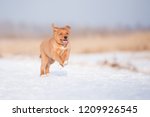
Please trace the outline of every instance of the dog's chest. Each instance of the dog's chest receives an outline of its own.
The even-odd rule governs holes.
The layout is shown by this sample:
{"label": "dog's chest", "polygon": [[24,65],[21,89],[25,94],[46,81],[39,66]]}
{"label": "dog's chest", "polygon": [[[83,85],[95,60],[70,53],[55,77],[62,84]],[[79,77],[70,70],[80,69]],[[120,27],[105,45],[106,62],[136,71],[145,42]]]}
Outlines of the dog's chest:
{"label": "dog's chest", "polygon": [[60,46],[62,47],[58,47],[57,50],[57,51],[59,55],[63,55],[68,49],[68,47]]}

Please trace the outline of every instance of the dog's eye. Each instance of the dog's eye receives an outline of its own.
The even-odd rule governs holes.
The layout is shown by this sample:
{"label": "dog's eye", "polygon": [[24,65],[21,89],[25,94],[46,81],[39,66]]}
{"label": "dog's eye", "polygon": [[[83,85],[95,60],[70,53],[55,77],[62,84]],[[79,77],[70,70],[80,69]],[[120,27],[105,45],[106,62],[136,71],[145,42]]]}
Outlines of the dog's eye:
{"label": "dog's eye", "polygon": [[69,33],[66,33],[67,36]]}
{"label": "dog's eye", "polygon": [[62,33],[59,33],[59,35],[62,35]]}

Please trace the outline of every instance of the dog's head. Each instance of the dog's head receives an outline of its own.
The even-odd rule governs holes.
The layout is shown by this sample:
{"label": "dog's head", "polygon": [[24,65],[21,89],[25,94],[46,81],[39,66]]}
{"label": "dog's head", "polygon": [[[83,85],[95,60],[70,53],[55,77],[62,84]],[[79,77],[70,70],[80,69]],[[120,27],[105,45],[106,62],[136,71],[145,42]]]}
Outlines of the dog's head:
{"label": "dog's head", "polygon": [[59,28],[61,27],[57,27],[53,25],[52,25],[54,36],[54,38],[58,44],[60,44],[66,46],[69,42],[68,38],[70,33],[70,28],[71,30],[70,26],[66,25],[68,26],[63,27]]}

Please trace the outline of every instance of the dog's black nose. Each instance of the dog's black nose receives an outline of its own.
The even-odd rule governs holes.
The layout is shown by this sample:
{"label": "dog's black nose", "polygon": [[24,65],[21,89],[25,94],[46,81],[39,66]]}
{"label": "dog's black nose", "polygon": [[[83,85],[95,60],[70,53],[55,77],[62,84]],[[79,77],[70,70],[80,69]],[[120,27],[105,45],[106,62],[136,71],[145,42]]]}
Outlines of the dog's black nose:
{"label": "dog's black nose", "polygon": [[67,39],[67,36],[64,36],[64,39]]}

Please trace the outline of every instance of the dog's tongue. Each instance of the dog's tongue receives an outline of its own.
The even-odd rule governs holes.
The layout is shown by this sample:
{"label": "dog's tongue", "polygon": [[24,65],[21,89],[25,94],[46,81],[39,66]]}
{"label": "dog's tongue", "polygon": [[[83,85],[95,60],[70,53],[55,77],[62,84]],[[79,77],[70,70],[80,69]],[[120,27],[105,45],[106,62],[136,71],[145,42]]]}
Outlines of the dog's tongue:
{"label": "dog's tongue", "polygon": [[66,46],[68,44],[68,40],[63,40],[63,44]]}

